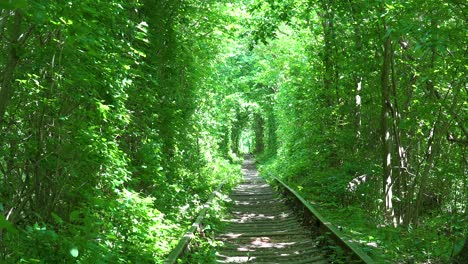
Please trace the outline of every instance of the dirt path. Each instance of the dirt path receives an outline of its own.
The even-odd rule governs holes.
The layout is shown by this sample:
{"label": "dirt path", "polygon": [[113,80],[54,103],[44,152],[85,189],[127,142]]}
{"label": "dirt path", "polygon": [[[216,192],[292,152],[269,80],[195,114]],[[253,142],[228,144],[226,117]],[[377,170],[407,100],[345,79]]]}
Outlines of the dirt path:
{"label": "dirt path", "polygon": [[243,165],[244,182],[235,188],[230,196],[234,205],[230,208],[231,218],[223,220],[229,223],[226,229],[218,235],[218,239],[224,242],[224,246],[218,249],[217,258],[217,263],[286,263],[290,264],[309,263],[323,264],[328,263],[317,246],[317,242],[309,230],[305,229],[291,209],[286,206],[282,197],[275,191],[259,176],[252,160],[247,158]]}

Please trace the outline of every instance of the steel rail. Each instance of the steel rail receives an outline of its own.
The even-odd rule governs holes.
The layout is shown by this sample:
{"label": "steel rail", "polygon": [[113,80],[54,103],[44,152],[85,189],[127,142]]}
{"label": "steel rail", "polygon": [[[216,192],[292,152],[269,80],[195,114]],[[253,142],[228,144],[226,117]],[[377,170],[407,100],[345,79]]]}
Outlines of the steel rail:
{"label": "steel rail", "polygon": [[308,202],[298,193],[293,189],[281,180],[274,175],[270,175],[279,185],[283,190],[284,188],[286,194],[293,197],[298,205],[303,208],[305,213],[309,213],[305,215],[313,226],[317,228],[318,232],[323,235],[330,238],[334,241],[343,249],[350,254],[353,260],[359,262],[369,264],[374,264],[375,262],[362,250],[358,247],[356,242],[350,241],[344,238],[340,231],[335,227],[328,221]]}
{"label": "steel rail", "polygon": [[210,206],[212,201],[215,197],[217,193],[219,193],[223,186],[224,186],[225,182],[222,182],[218,187],[209,197],[205,204],[204,204],[195,221],[180,240],[176,247],[172,250],[164,262],[166,264],[172,264],[176,263],[178,259],[182,258],[189,250],[189,245],[195,236],[195,232],[200,232],[201,227],[205,216]]}

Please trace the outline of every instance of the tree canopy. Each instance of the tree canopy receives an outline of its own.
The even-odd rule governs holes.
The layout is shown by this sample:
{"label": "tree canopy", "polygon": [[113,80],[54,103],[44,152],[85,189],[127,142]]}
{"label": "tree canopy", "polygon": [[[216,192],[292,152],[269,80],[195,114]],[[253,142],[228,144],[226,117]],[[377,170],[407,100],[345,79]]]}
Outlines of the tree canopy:
{"label": "tree canopy", "polygon": [[220,183],[227,182],[228,189],[239,181],[240,161],[245,153],[255,154],[262,172],[278,175],[320,208],[343,232],[362,244],[372,257],[382,262],[450,262],[467,255],[467,118],[467,5],[464,1],[406,0],[337,1],[331,0],[256,0],[218,1],[173,0],[89,1],[1,0],[0,10],[0,263],[161,263],[193,220],[200,206]]}

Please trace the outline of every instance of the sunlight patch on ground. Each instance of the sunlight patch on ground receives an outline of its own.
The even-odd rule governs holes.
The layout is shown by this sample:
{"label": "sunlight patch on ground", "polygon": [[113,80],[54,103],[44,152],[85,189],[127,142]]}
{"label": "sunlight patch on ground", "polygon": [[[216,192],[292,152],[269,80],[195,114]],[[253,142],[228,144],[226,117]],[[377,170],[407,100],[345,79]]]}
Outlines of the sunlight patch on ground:
{"label": "sunlight patch on ground", "polygon": [[232,238],[237,238],[242,236],[242,234],[228,233],[224,235],[227,237]]}

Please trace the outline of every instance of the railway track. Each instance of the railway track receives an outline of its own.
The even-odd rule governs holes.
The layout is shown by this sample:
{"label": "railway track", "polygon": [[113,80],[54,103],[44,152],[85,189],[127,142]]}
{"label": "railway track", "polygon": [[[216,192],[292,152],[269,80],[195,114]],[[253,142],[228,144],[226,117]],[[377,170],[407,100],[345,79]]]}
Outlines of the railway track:
{"label": "railway track", "polygon": [[[216,263],[262,263],[313,264],[336,263],[359,263],[374,264],[373,260],[354,244],[343,238],[339,231],[327,221],[302,197],[278,178],[274,177],[277,190],[273,189],[266,181],[259,176],[252,159],[245,159],[243,166],[244,181],[232,190],[230,197],[232,204],[229,216],[221,221],[226,222],[226,227],[216,233],[216,239],[223,244],[217,248]],[[189,245],[196,231],[201,229],[203,218],[214,196],[222,188],[222,184],[212,195],[204,206],[197,219],[165,261],[164,264],[173,264],[189,251]],[[340,248],[340,253],[333,252],[332,248]]]}
{"label": "railway track", "polygon": [[312,263],[318,264],[329,263],[324,253],[319,247],[319,239],[315,238],[311,230],[301,225],[301,220],[293,210],[285,204],[287,199],[283,197],[261,178],[259,177],[252,160],[246,160],[243,167],[244,181],[233,190],[231,197],[233,205],[230,209],[231,217],[224,220],[228,224],[222,233],[218,233],[217,239],[223,241],[223,246],[218,249],[217,258],[217,263],[289,263],[293,264]]}

